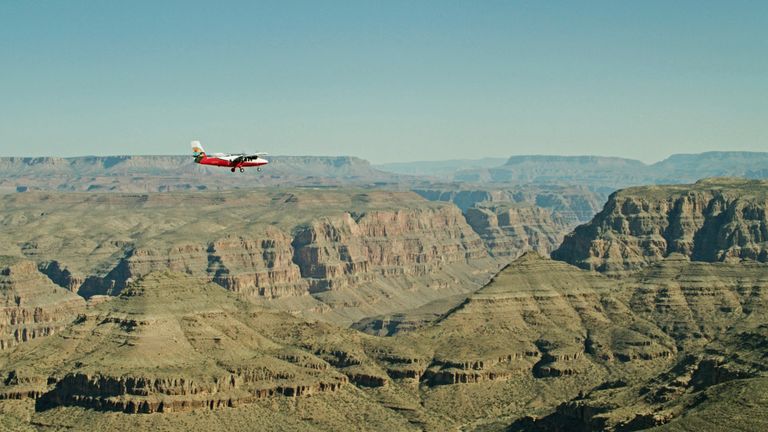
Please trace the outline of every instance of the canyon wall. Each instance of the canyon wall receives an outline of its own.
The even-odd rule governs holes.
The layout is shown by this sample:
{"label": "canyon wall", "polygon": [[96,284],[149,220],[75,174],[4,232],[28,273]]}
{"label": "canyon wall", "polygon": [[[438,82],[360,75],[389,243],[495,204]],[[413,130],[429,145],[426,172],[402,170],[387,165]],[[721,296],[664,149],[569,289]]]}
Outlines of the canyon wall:
{"label": "canyon wall", "polygon": [[465,212],[467,222],[482,238],[489,252],[495,257],[515,257],[529,250],[533,250],[543,254],[548,254],[560,245],[564,236],[572,226],[557,213],[540,207],[523,205],[508,206],[504,205],[485,205],[471,208]]}
{"label": "canyon wall", "polygon": [[553,258],[565,261],[584,268],[615,274],[639,269],[676,252],[697,261],[715,262],[747,259],[768,262],[768,182],[758,180],[712,179],[700,181],[693,185],[675,186],[652,186],[626,189],[612,194],[601,212],[590,222],[575,229],[552,254]]}
{"label": "canyon wall", "polygon": [[0,220],[9,230],[1,236],[8,253],[24,256],[37,262],[40,270],[56,283],[87,298],[97,295],[116,295],[132,281],[156,270],[175,270],[221,286],[256,301],[274,300],[273,306],[299,313],[311,313],[313,318],[353,321],[367,315],[414,307],[444,296],[475,290],[498,269],[503,260],[489,255],[483,240],[470,228],[460,210],[447,203],[429,203],[411,192],[267,190],[242,192],[151,194],[14,194],[3,202],[4,212]]}
{"label": "canyon wall", "polygon": [[80,297],[54,284],[38,271],[34,262],[11,257],[0,257],[0,333],[0,350],[8,349],[20,343],[41,337],[49,336],[59,331],[75,319],[85,308],[85,301]]}

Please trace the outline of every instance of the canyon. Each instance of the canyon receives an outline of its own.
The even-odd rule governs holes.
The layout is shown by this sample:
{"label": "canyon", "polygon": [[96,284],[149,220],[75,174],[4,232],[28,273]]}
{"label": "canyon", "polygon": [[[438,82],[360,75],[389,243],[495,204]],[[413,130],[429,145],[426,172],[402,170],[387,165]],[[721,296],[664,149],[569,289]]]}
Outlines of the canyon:
{"label": "canyon", "polygon": [[[460,427],[478,430],[635,430],[657,425],[671,427],[698,407],[697,416],[705,419],[723,404],[710,396],[720,392],[759,391],[768,366],[760,348],[766,340],[765,305],[768,300],[768,269],[764,264],[716,263],[693,262],[681,255],[671,256],[630,277],[616,279],[527,252],[507,266],[488,283],[439,318],[416,329],[383,338],[317,321],[312,322],[257,305],[222,287],[187,274],[163,270],[154,271],[130,283],[118,295],[89,306],[61,332],[22,344],[0,356],[0,407],[14,419],[28,418],[48,427],[78,427],[85,421],[108,431],[122,427],[181,427],[195,417],[203,425],[240,423],[263,428],[356,429],[355,421],[362,421],[366,430],[437,430]],[[758,418],[765,404],[749,407]],[[339,408],[348,412],[339,418]]]}
{"label": "canyon", "polygon": [[628,188],[612,194],[592,220],[575,228],[575,213],[536,204],[536,194],[483,199],[461,209],[441,197],[428,201],[421,193],[365,189],[265,188],[261,190],[127,194],[26,192],[6,195],[1,205],[0,281],[6,300],[0,364],[0,420],[10,429],[126,429],[204,430],[209,428],[296,430],[617,430],[715,430],[726,425],[721,416],[742,412],[732,423],[746,430],[766,423],[767,341],[768,264],[764,258],[768,182],[720,178],[684,185]]}
{"label": "canyon", "polygon": [[410,192],[293,189],[159,194],[64,194],[37,192],[10,195],[3,201],[0,221],[7,229],[2,237],[3,253],[32,260],[55,283],[86,298],[120,293],[130,282],[155,270],[174,270],[211,282],[258,302],[312,318],[348,324],[371,315],[412,308],[446,296],[469,292],[481,286],[505,261],[490,255],[482,238],[467,223],[459,209],[447,203],[429,202]]}

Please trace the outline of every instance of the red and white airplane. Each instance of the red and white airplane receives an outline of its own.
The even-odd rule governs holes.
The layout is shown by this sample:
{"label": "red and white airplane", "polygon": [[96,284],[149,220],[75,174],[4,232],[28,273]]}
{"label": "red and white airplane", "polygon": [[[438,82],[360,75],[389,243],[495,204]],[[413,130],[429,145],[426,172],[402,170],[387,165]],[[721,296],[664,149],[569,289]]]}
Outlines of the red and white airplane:
{"label": "red and white airplane", "polygon": [[257,171],[261,171],[260,167],[269,163],[269,161],[261,157],[268,154],[266,153],[240,154],[235,154],[215,153],[207,155],[199,141],[192,141],[191,145],[195,162],[199,164],[226,167],[230,168],[233,174],[237,168],[240,172],[244,172],[244,168],[249,167],[256,167]]}

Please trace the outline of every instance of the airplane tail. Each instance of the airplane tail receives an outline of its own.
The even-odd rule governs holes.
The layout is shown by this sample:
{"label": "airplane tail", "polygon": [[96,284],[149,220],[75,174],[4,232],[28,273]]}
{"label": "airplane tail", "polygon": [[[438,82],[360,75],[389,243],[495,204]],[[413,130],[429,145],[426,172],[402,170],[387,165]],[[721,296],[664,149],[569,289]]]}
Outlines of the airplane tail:
{"label": "airplane tail", "polygon": [[191,145],[194,157],[205,156],[205,151],[200,143],[201,142],[194,140],[196,141],[191,141]]}

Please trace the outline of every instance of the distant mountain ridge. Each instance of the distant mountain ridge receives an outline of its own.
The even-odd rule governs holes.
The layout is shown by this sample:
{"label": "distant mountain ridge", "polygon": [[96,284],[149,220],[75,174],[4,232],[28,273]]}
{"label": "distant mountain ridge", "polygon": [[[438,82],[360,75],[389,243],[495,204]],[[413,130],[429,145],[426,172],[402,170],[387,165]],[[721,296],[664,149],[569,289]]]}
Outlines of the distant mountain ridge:
{"label": "distant mountain ridge", "polygon": [[139,192],[171,191],[175,190],[234,189],[268,185],[300,184],[310,186],[329,186],[345,184],[361,185],[398,182],[401,176],[377,170],[367,161],[359,158],[346,156],[272,156],[267,159],[271,162],[258,173],[254,170],[233,174],[228,169],[197,165],[190,156],[121,155],[117,156],[89,156],[65,158],[55,157],[0,157],[0,192],[22,192],[28,190],[89,191]]}
{"label": "distant mountain ridge", "polygon": [[[87,175],[93,175],[115,173],[141,173],[150,172],[154,174],[166,174],[170,170],[177,174],[179,169],[189,172],[193,171],[198,172],[209,171],[225,173],[225,170],[205,167],[194,164],[192,157],[179,155],[116,155],[112,156],[46,157],[6,157],[0,158],[0,168],[5,176],[12,174],[27,174],[29,170],[33,170],[43,168],[57,172]],[[295,166],[302,165],[311,171],[317,171],[318,167],[344,169],[348,172],[352,170],[373,170],[369,162],[359,158],[347,156],[274,156],[269,158],[271,163],[270,168],[282,171],[281,166]]]}
{"label": "distant mountain ridge", "polygon": [[489,157],[478,159],[458,159],[438,161],[397,162],[374,165],[375,168],[385,171],[399,174],[432,176],[439,177],[449,177],[458,170],[467,169],[474,169],[491,168],[499,166],[505,162],[506,158],[497,158]]}
{"label": "distant mountain ridge", "polygon": [[453,180],[465,182],[488,183],[517,183],[521,182],[548,183],[556,183],[561,182],[616,189],[622,187],[649,184],[680,183],[691,183],[701,178],[722,176],[756,178],[768,178],[768,152],[724,151],[714,151],[695,154],[676,154],[653,164],[646,164],[638,160],[616,157],[592,156],[524,155],[512,156],[502,166],[459,170],[453,173]]}

